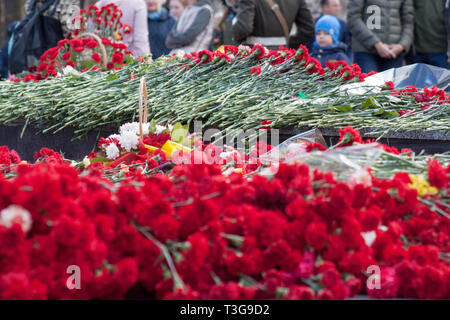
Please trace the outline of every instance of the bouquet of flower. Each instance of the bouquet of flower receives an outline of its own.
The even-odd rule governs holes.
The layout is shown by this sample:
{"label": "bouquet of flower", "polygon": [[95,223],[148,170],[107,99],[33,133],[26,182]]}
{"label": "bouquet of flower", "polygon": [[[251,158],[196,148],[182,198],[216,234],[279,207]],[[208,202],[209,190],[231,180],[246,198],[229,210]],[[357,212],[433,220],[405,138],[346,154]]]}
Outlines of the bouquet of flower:
{"label": "bouquet of flower", "polygon": [[82,72],[90,70],[97,71],[118,70],[131,59],[131,53],[126,45],[122,42],[123,34],[128,34],[133,30],[130,26],[122,24],[121,19],[122,13],[115,4],[111,3],[99,9],[94,6],[90,6],[88,10],[82,9],[77,17],[75,17],[73,22],[79,27],[69,38],[61,40],[56,47],[49,49],[41,56],[39,64],[29,69],[30,73],[23,78],[24,82],[33,81],[37,81],[64,74],[67,66]]}

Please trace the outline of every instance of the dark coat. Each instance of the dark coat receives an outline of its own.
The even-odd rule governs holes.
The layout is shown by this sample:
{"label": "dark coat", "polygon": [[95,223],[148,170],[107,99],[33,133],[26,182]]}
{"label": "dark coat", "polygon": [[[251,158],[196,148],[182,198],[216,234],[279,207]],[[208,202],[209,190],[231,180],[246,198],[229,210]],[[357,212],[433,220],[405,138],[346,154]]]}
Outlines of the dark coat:
{"label": "dark coat", "polygon": [[338,45],[327,48],[321,48],[313,44],[310,54],[311,57],[318,59],[323,67],[327,61],[337,60],[344,60],[350,65],[352,62],[350,58],[346,53],[348,49],[347,45],[343,43],[339,43]]}
{"label": "dark coat", "polygon": [[171,49],[167,48],[165,43],[167,36],[172,29],[176,22],[176,21],[169,13],[168,9],[162,6],[162,12],[158,19],[152,19],[148,18],[148,22],[149,38],[151,51],[153,58],[157,58],[163,55],[170,54]]}
{"label": "dark coat", "polygon": [[[265,0],[247,0],[237,2],[236,7],[236,22],[233,26],[233,33],[235,41],[240,43],[245,41],[248,36],[265,37],[279,37],[284,36],[282,26],[274,13]],[[297,36],[292,37],[289,46],[294,48],[298,48],[299,44],[306,44],[313,40],[315,24],[311,12],[306,4],[305,0],[277,0],[280,10],[285,18],[290,29],[295,22],[298,28]]]}
{"label": "dark coat", "polygon": [[[348,7],[347,25],[352,35],[352,48],[355,53],[359,52],[377,54],[377,52],[374,46],[377,42],[381,41],[386,44],[400,44],[405,48],[405,52],[409,51],[413,40],[414,26],[414,9],[412,0],[350,0]],[[380,25],[376,25],[378,13],[380,14]],[[368,7],[370,9],[379,9],[374,11],[367,11]]]}

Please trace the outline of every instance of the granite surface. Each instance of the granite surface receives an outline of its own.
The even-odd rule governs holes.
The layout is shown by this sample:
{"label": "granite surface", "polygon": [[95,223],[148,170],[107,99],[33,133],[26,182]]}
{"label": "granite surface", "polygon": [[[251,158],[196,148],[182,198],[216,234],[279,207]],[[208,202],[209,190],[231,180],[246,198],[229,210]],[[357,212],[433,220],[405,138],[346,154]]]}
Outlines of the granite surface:
{"label": "granite surface", "polygon": [[[33,160],[34,153],[45,147],[50,148],[63,153],[65,157],[69,159],[80,160],[85,156],[95,149],[98,138],[107,136],[118,131],[119,128],[107,127],[91,132],[80,140],[76,140],[72,141],[74,136],[74,129],[66,128],[55,134],[49,133],[43,134],[39,128],[35,126],[28,126],[24,132],[23,138],[19,138],[23,128],[23,124],[0,124],[0,145],[6,145],[11,149],[15,149],[24,160]],[[387,135],[379,141],[398,148],[411,148],[418,154],[423,150],[428,154],[450,152],[450,134],[440,131],[417,131],[415,132],[398,132]],[[310,130],[310,128],[284,128],[280,129],[280,134],[279,141],[281,142],[295,135]],[[339,135],[337,129],[320,129],[328,145],[337,143]],[[376,138],[376,136],[367,135],[365,138]],[[371,131],[366,128],[362,133]]]}

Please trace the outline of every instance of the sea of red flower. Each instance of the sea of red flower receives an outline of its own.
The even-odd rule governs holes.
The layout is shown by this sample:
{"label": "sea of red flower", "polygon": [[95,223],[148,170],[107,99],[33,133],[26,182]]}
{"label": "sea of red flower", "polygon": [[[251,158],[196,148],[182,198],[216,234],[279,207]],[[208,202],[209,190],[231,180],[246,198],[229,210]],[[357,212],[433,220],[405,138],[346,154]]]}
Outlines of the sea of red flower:
{"label": "sea of red flower", "polygon": [[[409,187],[411,180],[408,174],[402,172],[387,180],[372,178],[373,186],[356,185],[352,186],[335,180],[332,173],[312,172],[305,164],[281,165],[272,180],[255,174],[250,180],[237,172],[225,177],[218,165],[178,165],[169,173],[147,177],[134,170],[124,182],[116,184],[105,178],[97,167],[81,171],[72,167],[55,152],[46,148],[39,153],[35,164],[20,163],[20,157],[6,147],[0,147],[1,168],[18,163],[0,176],[0,299],[119,299],[135,297],[161,299],[343,299],[362,293],[377,298],[399,297],[429,299],[450,298],[450,266],[448,260],[450,249],[450,220],[437,214],[419,200],[417,191]],[[450,168],[433,161],[429,165],[428,179],[431,185],[444,190],[450,188]],[[79,266],[81,273],[81,290],[67,288],[68,266]],[[380,266],[382,283],[378,289],[367,287],[370,266]],[[377,236],[373,243],[368,243],[363,235],[371,232]],[[351,129],[341,134],[358,138]]]}

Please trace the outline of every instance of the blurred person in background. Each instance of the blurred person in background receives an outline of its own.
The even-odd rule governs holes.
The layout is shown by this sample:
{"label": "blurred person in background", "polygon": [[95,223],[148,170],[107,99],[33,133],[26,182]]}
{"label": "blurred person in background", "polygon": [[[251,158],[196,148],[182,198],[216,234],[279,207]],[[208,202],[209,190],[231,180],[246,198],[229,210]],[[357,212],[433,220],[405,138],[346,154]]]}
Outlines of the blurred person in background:
{"label": "blurred person in background", "polygon": [[406,58],[407,64],[424,63],[444,68],[449,68],[447,52],[448,48],[447,32],[445,15],[446,11],[445,9],[447,0],[413,0],[415,16],[414,43],[413,50]]}
{"label": "blurred person in background", "polygon": [[[296,48],[301,44],[306,44],[312,41],[314,37],[314,21],[311,12],[306,4],[305,0],[269,0],[247,0],[243,1],[237,1],[235,5],[236,9],[236,17],[234,18],[232,29],[235,42],[251,45],[258,43],[271,49],[276,49],[281,46]],[[291,36],[294,23],[298,30],[295,35]],[[270,4],[274,1],[274,5]]]}
{"label": "blurred person in background", "polygon": [[321,15],[320,0],[305,0],[306,3],[312,14],[314,20],[317,20]]}
{"label": "blurred person in background", "polygon": [[9,77],[8,66],[9,56],[8,52],[9,44],[9,40],[15,28],[18,24],[20,22],[16,21],[8,25],[6,32],[6,37],[7,39],[3,45],[1,49],[0,56],[0,79],[6,79]]}
{"label": "blurred person in background", "polygon": [[195,51],[195,52],[209,48],[212,40],[213,32],[213,8],[211,2],[208,0],[188,0],[189,5],[180,17],[166,38],[166,46],[174,51],[183,51],[187,53]]}
{"label": "blurred person in background", "polygon": [[[55,2],[42,14],[45,16],[50,16],[59,21],[61,24],[62,33],[63,37],[67,37],[71,32],[75,31],[74,28],[75,27],[72,22],[73,18],[77,15],[80,8],[80,0],[60,0]],[[26,0],[24,7],[25,7],[25,13],[26,15],[30,14],[33,10],[33,3],[37,3],[35,9],[37,10],[48,0]]]}
{"label": "blurred person in background", "polygon": [[[351,41],[351,36],[346,22],[339,18],[341,14],[342,9],[341,0],[321,0],[322,15],[330,15],[335,16],[340,24],[340,32],[338,37],[339,41],[346,44],[350,49]],[[349,53],[353,54],[350,51]]]}
{"label": "blurred person in background", "polygon": [[179,19],[181,15],[186,8],[188,4],[187,5],[187,0],[170,0],[169,7],[171,16],[175,18],[175,19]]}
{"label": "blurred person in background", "polygon": [[150,49],[148,29],[147,12],[147,7],[144,0],[101,0],[96,3],[96,6],[100,8],[113,2],[123,13],[121,20],[123,24],[126,24],[132,27],[132,32],[129,34],[124,34],[123,37],[124,37],[123,41],[128,47],[135,57],[139,57],[150,53]]}
{"label": "blurred person in background", "polygon": [[310,53],[312,57],[318,59],[324,68],[327,61],[344,61],[351,65],[351,58],[347,54],[347,45],[339,40],[340,28],[339,20],[333,15],[325,15],[318,19],[315,29],[315,40]]}
{"label": "blurred person in background", "polygon": [[163,6],[166,2],[166,0],[147,0],[148,17],[148,21],[149,39],[151,51],[153,58],[157,58],[163,55],[170,53],[170,49],[166,47],[165,43],[167,36],[177,21],[169,14],[169,10],[164,6]]}
{"label": "blurred person in background", "polygon": [[360,65],[362,72],[367,73],[371,71],[379,72],[393,68],[397,68],[403,66],[404,55],[409,51],[413,41],[414,31],[414,10],[412,0],[392,0],[388,1],[372,0],[349,0],[347,24],[352,35],[352,49],[354,53],[355,62]]}

